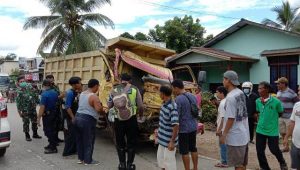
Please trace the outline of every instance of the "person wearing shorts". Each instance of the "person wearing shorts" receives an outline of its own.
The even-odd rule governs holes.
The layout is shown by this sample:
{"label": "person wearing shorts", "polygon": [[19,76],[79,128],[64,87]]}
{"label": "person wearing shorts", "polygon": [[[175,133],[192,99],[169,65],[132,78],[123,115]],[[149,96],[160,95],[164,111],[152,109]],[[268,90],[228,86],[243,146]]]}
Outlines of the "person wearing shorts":
{"label": "person wearing shorts", "polygon": [[[299,101],[299,99],[297,95],[293,90],[288,87],[288,79],[284,77],[282,77],[277,80],[277,81],[274,82],[277,84],[278,91],[277,93],[277,97],[281,102],[283,106],[284,110],[279,120],[280,134],[283,139],[284,139],[287,132],[287,127],[290,121],[290,119],[294,104]],[[289,150],[289,146],[288,145],[281,151],[286,152],[290,151]]]}
{"label": "person wearing shorts", "polygon": [[191,152],[194,153],[192,152],[197,152],[196,143],[196,137],[197,133],[198,132],[194,131],[190,133],[179,133],[179,153],[182,155],[187,155]]}
{"label": "person wearing shorts", "polygon": [[[176,97],[175,101],[177,105],[179,117],[179,151],[182,156],[183,163],[185,168],[185,170],[198,170],[198,154],[196,146],[197,127],[198,123],[196,118],[192,115],[191,111],[192,107],[191,105],[193,104],[197,104],[197,102],[196,97],[192,94],[184,90],[184,85],[182,81],[180,80],[174,80],[172,83],[173,92]],[[193,164],[193,168],[190,168],[190,158],[189,154],[191,155]]]}
{"label": "person wearing shorts", "polygon": [[220,144],[225,144],[226,142],[227,148],[227,152],[228,166],[235,167],[235,170],[245,170],[248,162],[248,144],[250,140],[249,131],[248,119],[248,115],[246,105],[246,98],[243,92],[236,87],[240,84],[238,80],[238,76],[236,72],[232,71],[228,71],[224,73],[223,84],[226,89],[227,89],[228,93],[226,99],[225,106],[225,110],[223,130],[222,136],[220,138]]}
{"label": "person wearing shorts", "polygon": [[297,102],[294,107],[292,113],[290,120],[291,120],[289,126],[287,133],[287,134],[284,139],[283,145],[285,146],[288,145],[288,140],[291,135],[292,135],[292,144],[290,153],[291,159],[291,168],[299,170],[300,168],[300,102]]}
{"label": "person wearing shorts", "polygon": [[159,168],[166,170],[176,170],[176,160],[175,156],[176,152],[176,148],[178,139],[178,134],[179,122],[178,117],[177,106],[175,102],[171,99],[172,91],[171,87],[165,86],[161,86],[160,91],[160,96],[163,101],[163,105],[161,107],[159,119],[158,140],[158,145],[159,143],[157,154],[157,160]]}

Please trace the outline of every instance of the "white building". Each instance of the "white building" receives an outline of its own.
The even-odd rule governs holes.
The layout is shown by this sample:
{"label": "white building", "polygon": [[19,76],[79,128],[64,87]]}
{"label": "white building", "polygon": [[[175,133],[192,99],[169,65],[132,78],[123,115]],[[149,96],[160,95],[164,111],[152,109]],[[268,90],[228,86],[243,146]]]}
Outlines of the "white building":
{"label": "white building", "polygon": [[2,73],[6,73],[10,75],[11,74],[13,70],[18,69],[19,69],[19,65],[18,61],[14,61],[7,60],[3,61],[0,65],[0,72]]}

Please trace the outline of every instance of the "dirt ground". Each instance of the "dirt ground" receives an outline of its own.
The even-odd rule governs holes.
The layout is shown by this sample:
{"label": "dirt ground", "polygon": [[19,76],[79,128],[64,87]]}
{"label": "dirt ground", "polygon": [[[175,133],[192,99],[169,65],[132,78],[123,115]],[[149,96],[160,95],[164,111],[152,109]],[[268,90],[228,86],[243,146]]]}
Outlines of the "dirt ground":
{"label": "dirt ground", "polygon": [[[204,134],[202,135],[199,134],[197,137],[197,143],[198,151],[201,156],[213,158],[219,160],[219,152],[218,139],[216,135],[215,136],[215,132],[206,130]],[[259,169],[258,158],[257,160],[256,149],[255,144],[250,144],[249,147],[249,154],[248,165],[247,169],[251,169],[254,170]],[[270,168],[273,170],[280,170],[278,161],[277,160],[274,155],[272,155],[267,146],[266,153],[266,154]],[[288,166],[290,166],[290,158],[289,153],[283,153]]]}

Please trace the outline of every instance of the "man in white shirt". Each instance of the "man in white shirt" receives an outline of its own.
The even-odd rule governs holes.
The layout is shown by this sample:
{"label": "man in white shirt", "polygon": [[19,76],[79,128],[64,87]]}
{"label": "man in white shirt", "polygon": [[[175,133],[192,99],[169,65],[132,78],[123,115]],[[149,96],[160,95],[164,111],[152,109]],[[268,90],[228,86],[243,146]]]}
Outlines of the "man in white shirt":
{"label": "man in white shirt", "polygon": [[246,105],[246,99],[244,93],[236,87],[240,84],[238,80],[238,76],[236,72],[232,71],[228,71],[224,73],[223,84],[228,91],[225,104],[225,110],[226,112],[224,118],[224,127],[223,133],[220,139],[221,145],[226,143],[227,147],[227,151],[228,163],[229,166],[234,166],[236,170],[245,170],[248,163],[248,144],[250,140],[249,131],[248,119],[248,115]]}
{"label": "man in white shirt", "polygon": [[[297,102],[294,106],[291,117],[290,116],[290,121],[288,130],[283,142],[284,147],[288,147],[288,140],[291,135],[292,135],[292,145],[290,153],[291,157],[291,168],[294,169],[300,169],[300,102]],[[298,92],[298,95],[300,95],[300,89]]]}

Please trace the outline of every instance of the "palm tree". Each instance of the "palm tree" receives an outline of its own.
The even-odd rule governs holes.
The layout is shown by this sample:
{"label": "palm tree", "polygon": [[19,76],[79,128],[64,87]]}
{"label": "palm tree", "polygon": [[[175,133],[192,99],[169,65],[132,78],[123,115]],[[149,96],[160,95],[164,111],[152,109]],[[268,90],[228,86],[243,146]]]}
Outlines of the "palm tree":
{"label": "palm tree", "polygon": [[277,19],[276,17],[277,22],[273,21],[269,19],[264,19],[262,22],[263,24],[274,27],[282,29],[289,31],[293,31],[298,32],[300,28],[300,14],[299,7],[295,8],[291,8],[290,4],[287,0],[286,2],[282,2],[282,6],[277,6],[273,8],[272,7],[272,11],[277,13]]}
{"label": "palm tree", "polygon": [[41,0],[39,1],[43,3],[50,9],[51,15],[49,16],[37,16],[29,17],[26,21],[23,27],[24,31],[30,28],[44,28],[41,38],[42,40],[37,50],[37,54],[43,53],[44,50],[51,48],[50,56],[65,54],[71,54],[81,52],[89,51],[97,49],[102,46],[106,42],[106,38],[93,27],[96,24],[98,24],[105,27],[105,28],[109,27],[114,28],[114,23],[107,16],[97,13],[92,13],[95,9],[101,7],[106,4],[111,4],[110,0]]}

